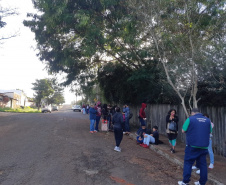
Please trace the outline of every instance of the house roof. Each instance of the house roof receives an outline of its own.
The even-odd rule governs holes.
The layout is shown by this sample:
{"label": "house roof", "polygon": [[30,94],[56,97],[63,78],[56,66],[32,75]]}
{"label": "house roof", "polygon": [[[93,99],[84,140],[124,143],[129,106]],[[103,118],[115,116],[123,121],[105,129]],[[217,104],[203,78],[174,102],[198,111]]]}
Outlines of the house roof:
{"label": "house roof", "polygon": [[18,101],[18,100],[11,97],[5,94],[0,92],[0,96],[7,97],[11,99],[13,99],[17,101]]}
{"label": "house roof", "polygon": [[19,95],[25,94],[23,95],[27,96],[26,95],[23,91],[19,90],[4,90],[0,89],[0,93],[15,93]]}

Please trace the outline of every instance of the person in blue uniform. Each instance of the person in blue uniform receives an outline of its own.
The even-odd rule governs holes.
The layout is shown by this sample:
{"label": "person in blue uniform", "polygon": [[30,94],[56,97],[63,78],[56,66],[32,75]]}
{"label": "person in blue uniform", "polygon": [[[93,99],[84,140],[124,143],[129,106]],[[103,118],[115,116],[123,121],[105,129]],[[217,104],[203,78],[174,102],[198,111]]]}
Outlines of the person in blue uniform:
{"label": "person in blue uniform", "polygon": [[189,183],[191,175],[192,167],[195,161],[199,164],[200,172],[200,177],[199,181],[195,182],[195,185],[205,185],[207,181],[207,167],[206,156],[208,153],[209,140],[209,136],[212,131],[212,128],[210,119],[202,115],[197,108],[193,108],[191,112],[191,117],[187,118],[182,128],[182,132],[187,134],[186,135],[186,144],[184,160],[183,181],[178,181],[178,185],[185,185]]}

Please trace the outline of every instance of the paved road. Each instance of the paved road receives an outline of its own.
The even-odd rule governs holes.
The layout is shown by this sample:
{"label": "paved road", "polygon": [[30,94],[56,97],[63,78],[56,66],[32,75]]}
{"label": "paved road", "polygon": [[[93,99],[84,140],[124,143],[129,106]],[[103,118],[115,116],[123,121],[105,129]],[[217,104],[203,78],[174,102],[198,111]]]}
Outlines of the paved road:
{"label": "paved road", "polygon": [[93,185],[91,184],[103,185],[119,184],[126,185],[140,185],[149,184],[153,185],[166,184],[176,184],[182,177],[182,169],[166,160],[149,149],[142,148],[127,136],[124,137],[122,143],[122,153],[113,152],[114,144],[114,140],[113,133],[104,133],[106,132],[91,134],[89,132],[89,124],[88,115],[83,115],[79,112],[72,112],[69,107],[63,107],[60,111],[49,114],[28,114],[6,113],[0,113],[0,185]]}

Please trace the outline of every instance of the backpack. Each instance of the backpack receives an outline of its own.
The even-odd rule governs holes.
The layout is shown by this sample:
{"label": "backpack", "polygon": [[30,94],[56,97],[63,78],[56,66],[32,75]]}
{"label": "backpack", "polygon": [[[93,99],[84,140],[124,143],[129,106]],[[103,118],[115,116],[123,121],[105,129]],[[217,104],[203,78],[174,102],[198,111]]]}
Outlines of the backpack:
{"label": "backpack", "polygon": [[177,126],[175,122],[171,121],[169,125],[169,130],[175,132],[177,131]]}
{"label": "backpack", "polygon": [[131,112],[129,115],[129,119],[131,119],[133,117],[133,113]]}

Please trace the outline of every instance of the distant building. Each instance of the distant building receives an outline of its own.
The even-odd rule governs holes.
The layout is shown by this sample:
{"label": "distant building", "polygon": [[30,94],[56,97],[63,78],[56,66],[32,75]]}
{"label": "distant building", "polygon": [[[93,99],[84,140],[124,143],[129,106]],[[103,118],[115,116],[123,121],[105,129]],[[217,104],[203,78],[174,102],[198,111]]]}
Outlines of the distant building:
{"label": "distant building", "polygon": [[0,106],[5,107],[13,108],[17,108],[22,106],[23,107],[27,106],[31,106],[31,102],[29,102],[27,97],[25,93],[23,91],[19,90],[0,90]]}

